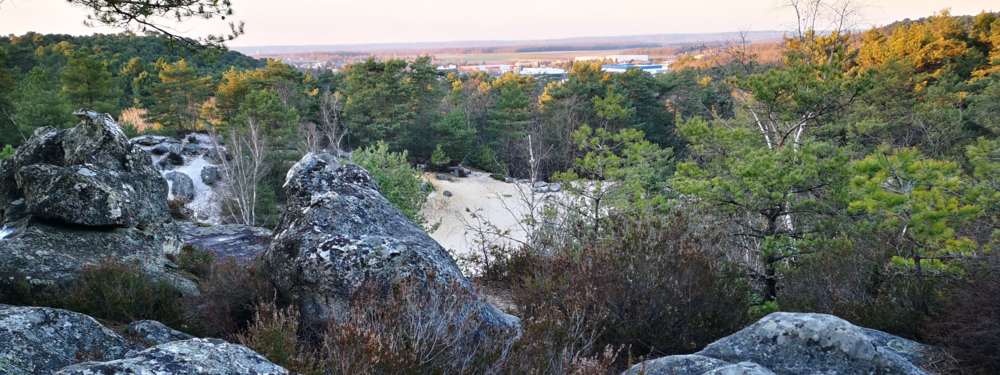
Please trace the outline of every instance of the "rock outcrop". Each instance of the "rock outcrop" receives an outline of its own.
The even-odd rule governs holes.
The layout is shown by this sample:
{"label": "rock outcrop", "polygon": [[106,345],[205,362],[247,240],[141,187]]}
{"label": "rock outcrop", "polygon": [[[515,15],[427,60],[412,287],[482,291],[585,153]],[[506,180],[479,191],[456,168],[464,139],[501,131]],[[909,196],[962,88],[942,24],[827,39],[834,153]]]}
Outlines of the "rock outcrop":
{"label": "rock outcrop", "polygon": [[38,375],[61,374],[95,375],[156,374],[217,374],[221,375],[240,374],[288,374],[286,370],[245,347],[214,339],[196,339],[152,321],[142,321],[131,324],[127,330],[136,338],[131,340],[117,334],[86,315],[59,309],[36,307],[19,307],[0,305],[0,375]]}
{"label": "rock outcrop", "polygon": [[269,229],[236,224],[224,224],[208,226],[204,226],[192,223],[179,222],[178,226],[185,244],[189,244],[199,250],[212,252],[218,260],[229,257],[239,260],[248,260],[254,258],[266,249],[270,242],[273,234]]}
{"label": "rock outcrop", "polygon": [[[404,216],[383,196],[373,176],[358,165],[346,165],[338,168],[334,156],[309,153],[288,171],[285,187],[289,203],[279,221],[274,239],[261,258],[268,269],[274,284],[291,295],[297,295],[300,311],[305,315],[324,319],[343,312],[348,306],[348,297],[368,282],[386,283],[410,277],[442,285],[454,283],[471,290],[471,285],[448,253],[422,229]],[[478,305],[471,307],[483,318],[485,323],[498,328],[519,326],[518,319],[502,313],[489,303],[474,301]]]}
{"label": "rock outcrop", "polygon": [[102,358],[106,360],[124,359],[136,349],[132,343],[103,326],[89,316],[58,309],[35,307],[19,307],[0,305],[0,374],[15,375],[40,374],[51,374],[84,358]]}
{"label": "rock outcrop", "polygon": [[[694,355],[665,357],[644,362],[626,371],[625,375],[645,374],[649,375],[668,374],[686,375],[719,374],[732,372],[738,374],[828,374],[929,375],[916,365],[925,358],[920,352],[931,348],[926,346],[881,332],[855,326],[844,320],[831,315],[799,313],[773,313],[737,333],[710,344],[702,351]],[[754,366],[760,367],[758,372],[749,371]]]}
{"label": "rock outcrop", "polygon": [[85,266],[97,264],[105,257],[126,261],[138,260],[146,270],[157,275],[162,274],[166,254],[179,251],[181,242],[166,203],[168,185],[153,166],[148,155],[131,144],[123,132],[109,116],[81,110],[75,113],[83,120],[76,127],[60,131],[50,127],[41,128],[12,156],[0,162],[0,226],[5,234],[0,240],[0,275],[23,276],[42,283],[60,283],[72,281]]}
{"label": "rock outcrop", "polygon": [[192,339],[159,345],[141,352],[130,358],[101,362],[87,362],[67,367],[55,373],[57,375],[130,375],[136,374],[161,375],[223,375],[242,374],[269,375],[288,374],[287,370],[270,362],[262,356],[245,347],[216,339]]}

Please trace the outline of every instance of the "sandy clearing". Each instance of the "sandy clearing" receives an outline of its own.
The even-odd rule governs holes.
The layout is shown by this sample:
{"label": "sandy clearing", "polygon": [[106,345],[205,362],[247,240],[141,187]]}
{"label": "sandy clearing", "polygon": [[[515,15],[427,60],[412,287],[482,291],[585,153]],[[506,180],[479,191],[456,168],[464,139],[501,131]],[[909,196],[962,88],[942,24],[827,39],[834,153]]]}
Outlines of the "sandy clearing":
{"label": "sandy clearing", "polygon": [[[523,202],[518,191],[531,192],[526,184],[507,183],[492,179],[488,173],[480,172],[472,172],[469,177],[459,178],[452,176],[450,181],[437,180],[435,173],[423,173],[423,179],[435,187],[421,211],[431,224],[441,219],[441,227],[429,234],[445,248],[459,255],[468,254],[476,249],[475,234],[469,229],[468,224],[478,225],[487,221],[502,231],[510,231],[509,237],[523,241],[526,235],[519,224],[520,220],[528,210],[528,205]],[[453,194],[450,198],[443,195],[443,191],[449,191]]]}

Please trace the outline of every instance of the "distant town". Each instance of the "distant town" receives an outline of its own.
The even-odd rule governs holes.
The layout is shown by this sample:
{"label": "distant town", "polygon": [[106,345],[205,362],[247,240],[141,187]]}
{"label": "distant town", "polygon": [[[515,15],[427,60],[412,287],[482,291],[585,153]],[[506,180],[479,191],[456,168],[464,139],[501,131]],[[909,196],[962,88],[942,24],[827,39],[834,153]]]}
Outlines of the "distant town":
{"label": "distant town", "polygon": [[[567,68],[578,62],[603,62],[602,71],[610,73],[622,73],[631,68],[637,68],[654,75],[662,74],[669,71],[670,61],[665,61],[661,58],[651,60],[649,55],[596,55],[594,56],[578,56],[568,59],[549,61],[528,60],[511,63],[495,64],[476,63],[442,64],[437,66],[438,72],[454,72],[468,74],[478,72],[484,72],[490,75],[498,76],[512,72],[522,75],[537,76],[547,76],[560,79],[565,78],[567,74]],[[283,62],[299,69],[316,71],[329,70],[338,72],[351,62],[329,60],[322,61],[301,57],[282,58]]]}

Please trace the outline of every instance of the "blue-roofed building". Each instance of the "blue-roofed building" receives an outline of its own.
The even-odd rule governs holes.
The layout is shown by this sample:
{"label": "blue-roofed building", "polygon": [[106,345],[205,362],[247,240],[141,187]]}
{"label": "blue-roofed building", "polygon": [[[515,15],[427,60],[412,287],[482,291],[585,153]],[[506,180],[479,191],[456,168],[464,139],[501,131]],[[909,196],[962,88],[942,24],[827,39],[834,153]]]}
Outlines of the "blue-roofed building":
{"label": "blue-roofed building", "polygon": [[602,66],[602,71],[612,73],[623,73],[632,68],[637,68],[654,75],[669,72],[669,65],[636,64],[616,64],[614,65],[606,65]]}

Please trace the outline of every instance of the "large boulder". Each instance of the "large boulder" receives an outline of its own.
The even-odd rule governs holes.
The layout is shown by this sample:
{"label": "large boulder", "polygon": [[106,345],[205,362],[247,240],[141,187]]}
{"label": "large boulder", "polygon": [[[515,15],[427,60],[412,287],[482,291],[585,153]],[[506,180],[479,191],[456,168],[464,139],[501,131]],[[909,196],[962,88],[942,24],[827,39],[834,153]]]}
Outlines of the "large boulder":
{"label": "large boulder", "polygon": [[133,351],[134,345],[124,338],[104,327],[91,317],[64,310],[39,307],[19,307],[0,305],[0,374],[15,375],[40,374],[51,374],[62,368],[78,362],[82,359],[101,358],[105,360],[112,360],[125,358]]}
{"label": "large boulder", "polygon": [[0,162],[0,226],[5,235],[0,238],[0,274],[31,278],[33,282],[58,283],[73,281],[85,266],[98,264],[104,258],[140,262],[151,274],[163,274],[163,265],[167,262],[164,254],[178,252],[182,244],[166,203],[168,185],[153,166],[149,156],[131,143],[120,128],[109,116],[81,110],[74,113],[83,120],[74,128],[59,130],[49,127],[40,128],[14,155]]}
{"label": "large boulder", "polygon": [[181,172],[173,171],[165,174],[164,176],[170,183],[170,192],[174,199],[179,199],[185,202],[193,201],[195,197],[195,188],[194,183],[188,175]]}
{"label": "large boulder", "polygon": [[[471,292],[473,288],[450,255],[421,228],[401,214],[382,194],[374,177],[360,166],[346,165],[338,168],[334,157],[330,155],[309,153],[289,170],[284,186],[288,199],[285,212],[281,215],[274,239],[261,256],[274,284],[284,292],[297,296],[300,310],[304,315],[326,319],[344,312],[348,306],[348,298],[368,282],[389,283],[407,278],[448,285],[453,283]],[[489,303],[472,300],[471,311],[477,311],[485,324],[499,328],[519,327],[518,319],[502,313]]]}
{"label": "large boulder", "polygon": [[855,326],[848,322],[833,315],[801,313],[772,313],[750,326],[732,335],[710,344],[703,350],[692,356],[672,356],[644,362],[629,370],[624,374],[713,374],[737,370],[730,364],[740,364],[750,372],[749,365],[755,364],[778,375],[808,374],[869,375],[929,375],[917,366],[925,357],[921,352],[932,348],[908,340],[877,331]]}
{"label": "large boulder", "polygon": [[159,345],[141,352],[129,358],[100,362],[87,362],[66,367],[54,374],[61,375],[131,375],[136,374],[147,375],[225,375],[242,374],[265,375],[281,375],[288,374],[287,370],[269,361],[262,356],[245,347],[216,339],[192,339]]}

